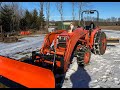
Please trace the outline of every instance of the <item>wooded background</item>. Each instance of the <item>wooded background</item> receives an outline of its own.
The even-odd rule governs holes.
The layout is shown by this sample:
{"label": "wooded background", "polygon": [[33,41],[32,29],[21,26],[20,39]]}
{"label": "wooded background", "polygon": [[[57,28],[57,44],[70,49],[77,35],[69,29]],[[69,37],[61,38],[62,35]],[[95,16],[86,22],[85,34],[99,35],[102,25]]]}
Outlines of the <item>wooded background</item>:
{"label": "wooded background", "polygon": [[[56,26],[57,25],[60,25],[57,23],[67,21],[72,21],[76,22],[76,24],[77,26],[80,22],[81,16],[80,18],[81,13],[84,9],[84,7],[85,7],[90,3],[86,2],[70,2],[70,3],[72,6],[72,20],[64,20],[64,7],[63,9],[64,2],[56,2],[56,8],[58,11],[60,15],[61,19],[61,21],[50,21],[50,12],[51,2],[41,2],[39,3],[40,11],[39,9],[40,14],[35,8],[33,11],[23,10],[19,5],[19,3],[15,2],[3,3],[5,2],[0,2],[0,26],[2,27],[2,31],[5,32],[15,32],[19,31],[33,29],[31,30],[42,31],[46,31],[47,33],[47,29],[49,26],[49,22],[54,22]],[[120,26],[120,18],[112,17],[105,19],[100,18],[98,23],[96,23],[100,26]],[[86,24],[90,22],[91,19],[95,21],[97,19],[94,17],[87,16],[86,18],[85,16],[85,21],[87,21]],[[75,8],[79,8],[78,12],[79,14],[79,20],[76,20],[75,17]],[[45,8],[46,12],[46,16],[44,16],[43,10],[43,6]]]}

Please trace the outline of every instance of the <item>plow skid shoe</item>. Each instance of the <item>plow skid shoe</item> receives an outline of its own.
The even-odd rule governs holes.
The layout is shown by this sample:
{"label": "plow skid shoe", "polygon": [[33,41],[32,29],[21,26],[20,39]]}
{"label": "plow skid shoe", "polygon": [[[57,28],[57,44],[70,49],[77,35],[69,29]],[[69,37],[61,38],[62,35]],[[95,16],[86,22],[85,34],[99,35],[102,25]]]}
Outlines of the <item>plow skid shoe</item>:
{"label": "plow skid shoe", "polygon": [[0,57],[0,75],[7,78],[8,79],[15,82],[20,84],[26,87],[31,88],[55,88],[55,80],[53,72],[51,70],[43,68],[29,64],[15,60],[1,56]]}

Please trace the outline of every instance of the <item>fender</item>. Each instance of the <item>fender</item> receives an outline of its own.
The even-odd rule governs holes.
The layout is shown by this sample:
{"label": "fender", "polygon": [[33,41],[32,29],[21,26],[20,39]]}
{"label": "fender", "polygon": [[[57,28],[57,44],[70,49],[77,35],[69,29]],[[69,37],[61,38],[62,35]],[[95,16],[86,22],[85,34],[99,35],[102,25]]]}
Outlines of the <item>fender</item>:
{"label": "fender", "polygon": [[75,46],[79,39],[80,38],[84,36],[87,32],[84,32],[83,28],[79,28],[75,30],[71,33],[70,34],[70,41],[69,39],[68,44],[66,48],[67,48],[65,55],[64,62],[64,72],[66,72],[68,68],[69,62],[70,64],[70,59]]}
{"label": "fender", "polygon": [[90,40],[90,44],[91,50],[93,47],[94,41],[94,37],[96,33],[97,32],[102,30],[98,27],[96,28],[91,32]]}

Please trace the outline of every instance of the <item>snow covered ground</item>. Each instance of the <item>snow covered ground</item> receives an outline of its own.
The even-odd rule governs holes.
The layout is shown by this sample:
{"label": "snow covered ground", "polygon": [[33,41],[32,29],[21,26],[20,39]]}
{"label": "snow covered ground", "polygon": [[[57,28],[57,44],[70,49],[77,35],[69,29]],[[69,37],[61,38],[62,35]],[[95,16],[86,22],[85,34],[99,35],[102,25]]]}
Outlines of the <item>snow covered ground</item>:
{"label": "snow covered ground", "polygon": [[20,42],[14,43],[1,43],[0,41],[0,55],[7,56],[15,59],[19,59],[27,55],[28,53],[29,55],[32,51],[36,50],[35,51],[40,49],[41,46],[43,42],[44,38],[45,35],[36,35],[33,37],[28,37],[22,38]]}
{"label": "snow covered ground", "polygon": [[[69,69],[67,73],[66,72],[66,77],[64,81],[62,89],[63,88],[115,88],[120,88],[120,44],[114,47],[108,46],[105,54],[101,56],[92,54],[90,64],[88,65],[84,68],[78,67],[75,57],[74,59],[72,64],[71,64]],[[32,51],[40,49],[43,42],[44,38],[45,35],[36,35],[33,37],[26,37],[21,39],[21,42],[13,43],[8,43],[10,44],[0,42],[0,55],[7,56],[11,58],[18,59],[19,59],[26,56],[27,54],[28,56],[30,55]],[[115,37],[120,38],[120,31],[118,31],[104,30],[107,35],[107,37]]]}
{"label": "snow covered ground", "polygon": [[[66,79],[64,81],[62,89],[63,88],[120,88],[120,44],[119,44],[114,47],[108,46],[105,54],[101,56],[92,54],[90,63],[84,68],[78,67],[76,60],[75,58],[73,64],[71,64],[69,69],[67,73],[66,74]],[[113,37],[120,38],[120,31],[114,31],[104,30],[107,35],[107,37]]]}

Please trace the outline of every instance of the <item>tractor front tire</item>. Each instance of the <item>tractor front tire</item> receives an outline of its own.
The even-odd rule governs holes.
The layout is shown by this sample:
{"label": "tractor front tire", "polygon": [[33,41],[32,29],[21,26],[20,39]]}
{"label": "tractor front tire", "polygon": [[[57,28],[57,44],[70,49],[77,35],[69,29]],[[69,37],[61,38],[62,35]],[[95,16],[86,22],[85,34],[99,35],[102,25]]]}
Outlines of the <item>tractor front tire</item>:
{"label": "tractor front tire", "polygon": [[77,51],[77,62],[79,66],[83,66],[83,67],[87,65],[88,65],[88,64],[90,61],[91,56],[91,52],[89,48],[84,47],[78,50],[80,51]]}

